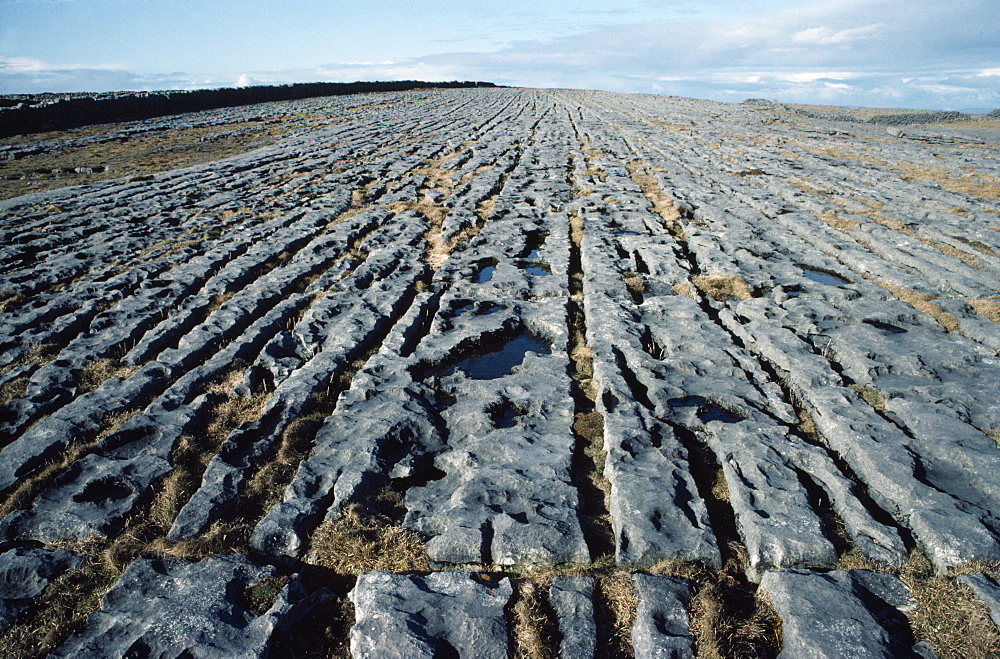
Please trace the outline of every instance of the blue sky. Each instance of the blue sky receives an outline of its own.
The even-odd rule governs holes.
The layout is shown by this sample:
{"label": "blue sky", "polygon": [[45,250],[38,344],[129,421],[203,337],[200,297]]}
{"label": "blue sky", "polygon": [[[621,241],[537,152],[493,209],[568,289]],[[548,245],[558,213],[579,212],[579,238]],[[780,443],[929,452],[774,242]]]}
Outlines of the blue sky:
{"label": "blue sky", "polygon": [[0,0],[0,93],[174,89],[294,82],[411,79],[434,80],[483,80],[524,87],[561,87],[667,94],[731,101],[754,97],[804,103],[950,109],[1000,107],[1000,0],[682,0],[598,2],[594,0],[465,0]]}

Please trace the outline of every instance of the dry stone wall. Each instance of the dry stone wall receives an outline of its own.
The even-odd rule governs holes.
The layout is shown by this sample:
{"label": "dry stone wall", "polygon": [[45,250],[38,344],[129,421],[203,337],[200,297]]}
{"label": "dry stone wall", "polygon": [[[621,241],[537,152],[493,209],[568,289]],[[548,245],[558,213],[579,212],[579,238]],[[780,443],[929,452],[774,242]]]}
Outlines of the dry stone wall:
{"label": "dry stone wall", "polygon": [[[454,89],[288,101],[302,124],[269,146],[207,164],[17,197],[0,202],[0,642],[12,653],[142,656],[352,653],[356,656],[669,655],[896,656],[950,651],[923,628],[912,566],[917,562],[996,619],[1000,531],[1000,163],[1000,131],[983,124],[922,125],[917,135],[759,102],[737,105],[663,97],[508,89]],[[230,108],[199,114],[230,124],[255,108]]]}

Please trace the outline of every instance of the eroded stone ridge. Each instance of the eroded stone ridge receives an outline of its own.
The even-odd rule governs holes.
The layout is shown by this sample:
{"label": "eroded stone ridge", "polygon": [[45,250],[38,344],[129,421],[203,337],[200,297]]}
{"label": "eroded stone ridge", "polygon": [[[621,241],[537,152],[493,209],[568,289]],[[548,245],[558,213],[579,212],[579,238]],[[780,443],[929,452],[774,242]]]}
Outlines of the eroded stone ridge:
{"label": "eroded stone ridge", "polygon": [[[130,141],[168,133],[205,141],[232,139],[225,131],[283,126],[268,146],[213,162],[15,197],[0,203],[0,640],[11,654],[303,654],[326,651],[407,656],[626,653],[679,656],[710,650],[706,597],[725,587],[734,601],[766,593],[780,618],[785,654],[930,652],[933,643],[909,617],[923,605],[896,576],[919,558],[940,575],[974,561],[983,575],[965,580],[996,616],[996,562],[1000,560],[1000,198],[999,131],[987,119],[899,128],[761,101],[735,105],[675,98],[511,89],[454,89],[323,98],[199,113],[7,145],[17,162],[114,144],[119,159]],[[58,603],[81,584],[79,613]],[[779,651],[776,632],[750,654]]]}

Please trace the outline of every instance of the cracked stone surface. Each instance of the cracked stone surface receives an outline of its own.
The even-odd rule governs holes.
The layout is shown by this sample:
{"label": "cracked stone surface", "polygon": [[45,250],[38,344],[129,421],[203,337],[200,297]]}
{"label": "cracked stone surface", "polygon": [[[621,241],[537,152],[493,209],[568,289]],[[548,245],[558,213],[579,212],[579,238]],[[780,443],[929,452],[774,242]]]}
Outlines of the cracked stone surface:
{"label": "cracked stone surface", "polygon": [[688,628],[689,584],[686,580],[658,575],[636,574],[633,577],[639,602],[636,621],[632,630],[632,644],[637,658],[670,657],[694,657],[694,639]]}
{"label": "cracked stone surface", "polygon": [[901,626],[904,612],[915,607],[906,586],[894,576],[861,570],[839,570],[821,573],[798,569],[766,572],[761,581],[761,587],[768,595],[782,621],[783,652],[778,656],[793,657],[896,657],[910,648],[899,647],[897,627]]}
{"label": "cracked stone surface", "polygon": [[288,614],[293,605],[288,599],[290,587],[286,586],[266,612],[258,616],[246,606],[244,591],[273,573],[273,568],[260,568],[237,556],[205,559],[199,563],[171,562],[141,558],[134,561],[115,586],[102,600],[102,608],[88,617],[86,628],[56,651],[55,656],[127,656],[131,654],[144,654],[148,656],[225,656],[262,654],[280,616]]}
{"label": "cracked stone surface", "polygon": [[[124,562],[107,580],[82,633],[59,638],[60,652],[266,653],[297,634],[364,655],[396,643],[404,657],[464,647],[506,655],[519,577],[493,578],[538,566],[554,567],[545,613],[566,655],[589,656],[601,642],[597,621],[608,614],[593,577],[568,577],[573,565],[605,564],[633,572],[640,610],[631,638],[637,655],[690,655],[688,583],[645,573],[661,562],[690,562],[718,572],[734,554],[746,557],[741,580],[770,594],[782,618],[786,656],[849,647],[876,655],[911,649],[898,582],[886,574],[836,570],[851,551],[887,574],[921,551],[939,574],[971,561],[1000,562],[1000,265],[998,131],[988,122],[937,123],[896,113],[878,120],[765,102],[728,104],[679,98],[515,89],[430,89],[407,92],[319,98],[180,115],[2,146],[19,163],[72,146],[120,143],[161,132],[226,130],[233,123],[283,127],[269,145],[213,162],[0,200],[0,627],[29,626],[59,577],[92,576],[99,555]],[[350,535],[385,560],[384,538],[414,538],[427,560],[386,572],[378,561],[342,567],[331,532]],[[210,584],[249,584],[279,573],[293,579],[266,614],[255,613]],[[198,603],[211,613],[205,627],[166,628],[140,605],[149,596],[187,621]],[[350,593],[357,608],[357,622],[324,607]],[[995,582],[969,577],[981,599],[995,602]],[[885,625],[871,597],[886,601],[902,622]],[[841,633],[834,622],[857,615],[857,634]],[[326,619],[316,624],[297,602],[309,600]]]}
{"label": "cracked stone surface", "polygon": [[503,659],[508,656],[507,624],[504,615],[504,610],[513,592],[508,580],[484,583],[467,573],[435,573],[425,577],[393,574],[385,572],[370,572],[361,575],[350,595],[357,611],[357,621],[351,631],[351,654],[358,657],[422,657],[461,656]]}

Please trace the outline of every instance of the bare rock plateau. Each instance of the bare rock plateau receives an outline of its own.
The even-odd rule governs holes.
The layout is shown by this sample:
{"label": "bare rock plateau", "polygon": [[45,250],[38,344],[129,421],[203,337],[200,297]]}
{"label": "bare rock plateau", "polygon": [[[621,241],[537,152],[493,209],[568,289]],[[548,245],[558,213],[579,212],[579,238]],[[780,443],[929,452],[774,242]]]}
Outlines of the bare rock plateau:
{"label": "bare rock plateau", "polygon": [[302,656],[415,657],[604,656],[963,657],[1000,655],[1000,122],[992,117],[928,115],[575,91],[469,87],[334,96],[242,106],[0,140],[0,333],[0,656]]}

